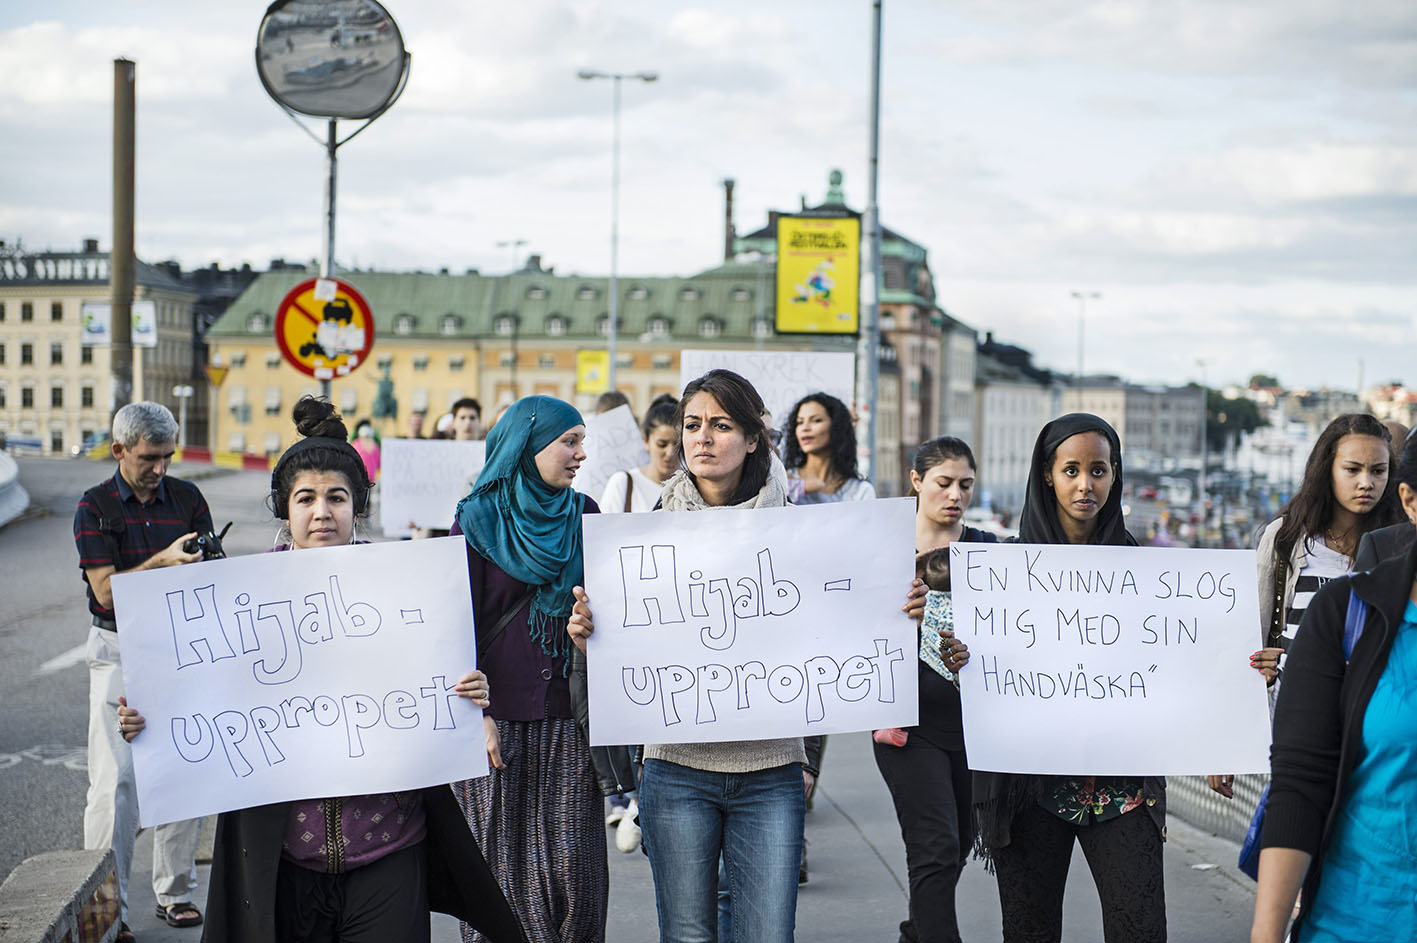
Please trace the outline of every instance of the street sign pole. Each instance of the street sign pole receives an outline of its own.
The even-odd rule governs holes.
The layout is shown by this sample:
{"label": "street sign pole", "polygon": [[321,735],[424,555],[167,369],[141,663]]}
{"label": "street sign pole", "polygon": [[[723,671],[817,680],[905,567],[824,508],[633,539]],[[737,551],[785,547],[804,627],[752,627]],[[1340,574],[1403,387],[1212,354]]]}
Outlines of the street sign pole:
{"label": "street sign pole", "polygon": [[[325,221],[322,256],[320,262],[320,276],[325,279],[334,278],[335,221],[336,217],[335,205],[337,174],[337,120],[331,117],[328,122],[328,129],[326,145],[326,179],[324,193],[325,202],[324,209]],[[331,379],[320,379],[320,395],[328,401],[331,396]]]}
{"label": "street sign pole", "polygon": [[877,198],[879,137],[882,1],[873,2],[873,32],[870,118],[869,127],[868,201],[865,212],[868,270],[862,280],[862,297],[857,354],[858,455],[865,459],[861,469],[863,476],[874,484],[879,463],[877,455],[878,347],[879,304],[882,274],[881,247],[882,239]]}

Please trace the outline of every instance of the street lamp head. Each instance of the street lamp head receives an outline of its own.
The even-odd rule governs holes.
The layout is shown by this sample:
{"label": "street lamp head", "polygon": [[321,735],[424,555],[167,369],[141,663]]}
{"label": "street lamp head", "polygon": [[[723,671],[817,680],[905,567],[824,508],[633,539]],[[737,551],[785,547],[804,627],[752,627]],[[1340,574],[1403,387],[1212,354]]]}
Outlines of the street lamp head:
{"label": "street lamp head", "polygon": [[642,72],[632,76],[648,83],[652,83],[657,81],[659,77],[656,72]]}
{"label": "street lamp head", "polygon": [[577,72],[578,79],[587,80],[592,80],[598,78],[609,77],[604,73],[586,69],[582,69]]}

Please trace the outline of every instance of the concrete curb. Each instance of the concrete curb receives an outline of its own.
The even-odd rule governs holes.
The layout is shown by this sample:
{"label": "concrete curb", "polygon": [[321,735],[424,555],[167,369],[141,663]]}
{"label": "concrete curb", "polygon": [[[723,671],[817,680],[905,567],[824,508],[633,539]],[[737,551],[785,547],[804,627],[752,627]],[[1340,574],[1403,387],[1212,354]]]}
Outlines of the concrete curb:
{"label": "concrete curb", "polygon": [[120,927],[115,859],[111,850],[99,851],[52,851],[23,860],[0,886],[0,943],[60,943],[64,941],[90,940],[112,943]]}

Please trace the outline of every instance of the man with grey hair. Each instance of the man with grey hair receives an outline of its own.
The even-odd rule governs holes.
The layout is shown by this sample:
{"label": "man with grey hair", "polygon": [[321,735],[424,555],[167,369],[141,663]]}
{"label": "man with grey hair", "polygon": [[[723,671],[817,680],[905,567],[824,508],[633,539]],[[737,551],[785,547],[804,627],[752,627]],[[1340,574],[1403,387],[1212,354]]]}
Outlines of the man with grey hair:
{"label": "man with grey hair", "polygon": [[[136,402],[123,407],[114,415],[111,450],[119,465],[112,477],[84,493],[75,514],[74,533],[91,615],[87,657],[90,674],[88,753],[89,784],[84,819],[85,848],[114,849],[122,923],[118,941],[135,939],[128,927],[128,879],[140,819],[130,748],[120,731],[117,710],[124,695],[119,643],[110,580],[114,575],[199,561],[202,553],[184,551],[184,541],[212,529],[212,517],[197,486],[165,475],[175,451],[178,425],[168,408],[154,402]],[[197,885],[194,861],[200,821],[192,820],[157,826],[154,835],[153,889],[157,902],[157,916],[176,927],[199,926],[203,916],[190,900]]]}

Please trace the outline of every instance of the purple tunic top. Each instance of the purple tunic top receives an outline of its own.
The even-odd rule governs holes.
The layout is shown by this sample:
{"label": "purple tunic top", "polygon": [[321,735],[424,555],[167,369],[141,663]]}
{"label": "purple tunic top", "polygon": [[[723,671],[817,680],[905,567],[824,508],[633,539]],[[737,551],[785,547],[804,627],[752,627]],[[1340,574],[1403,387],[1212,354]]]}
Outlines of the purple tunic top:
{"label": "purple tunic top", "polygon": [[[502,721],[535,721],[550,718],[573,718],[566,660],[546,654],[530,637],[529,599],[487,649],[479,654],[479,668],[487,675],[491,694],[487,715]],[[480,648],[484,633],[490,632],[505,612],[523,598],[530,587],[516,579],[467,544],[467,557],[476,628]],[[599,513],[597,504],[587,495],[582,514]],[[449,535],[463,535],[455,521]]]}

